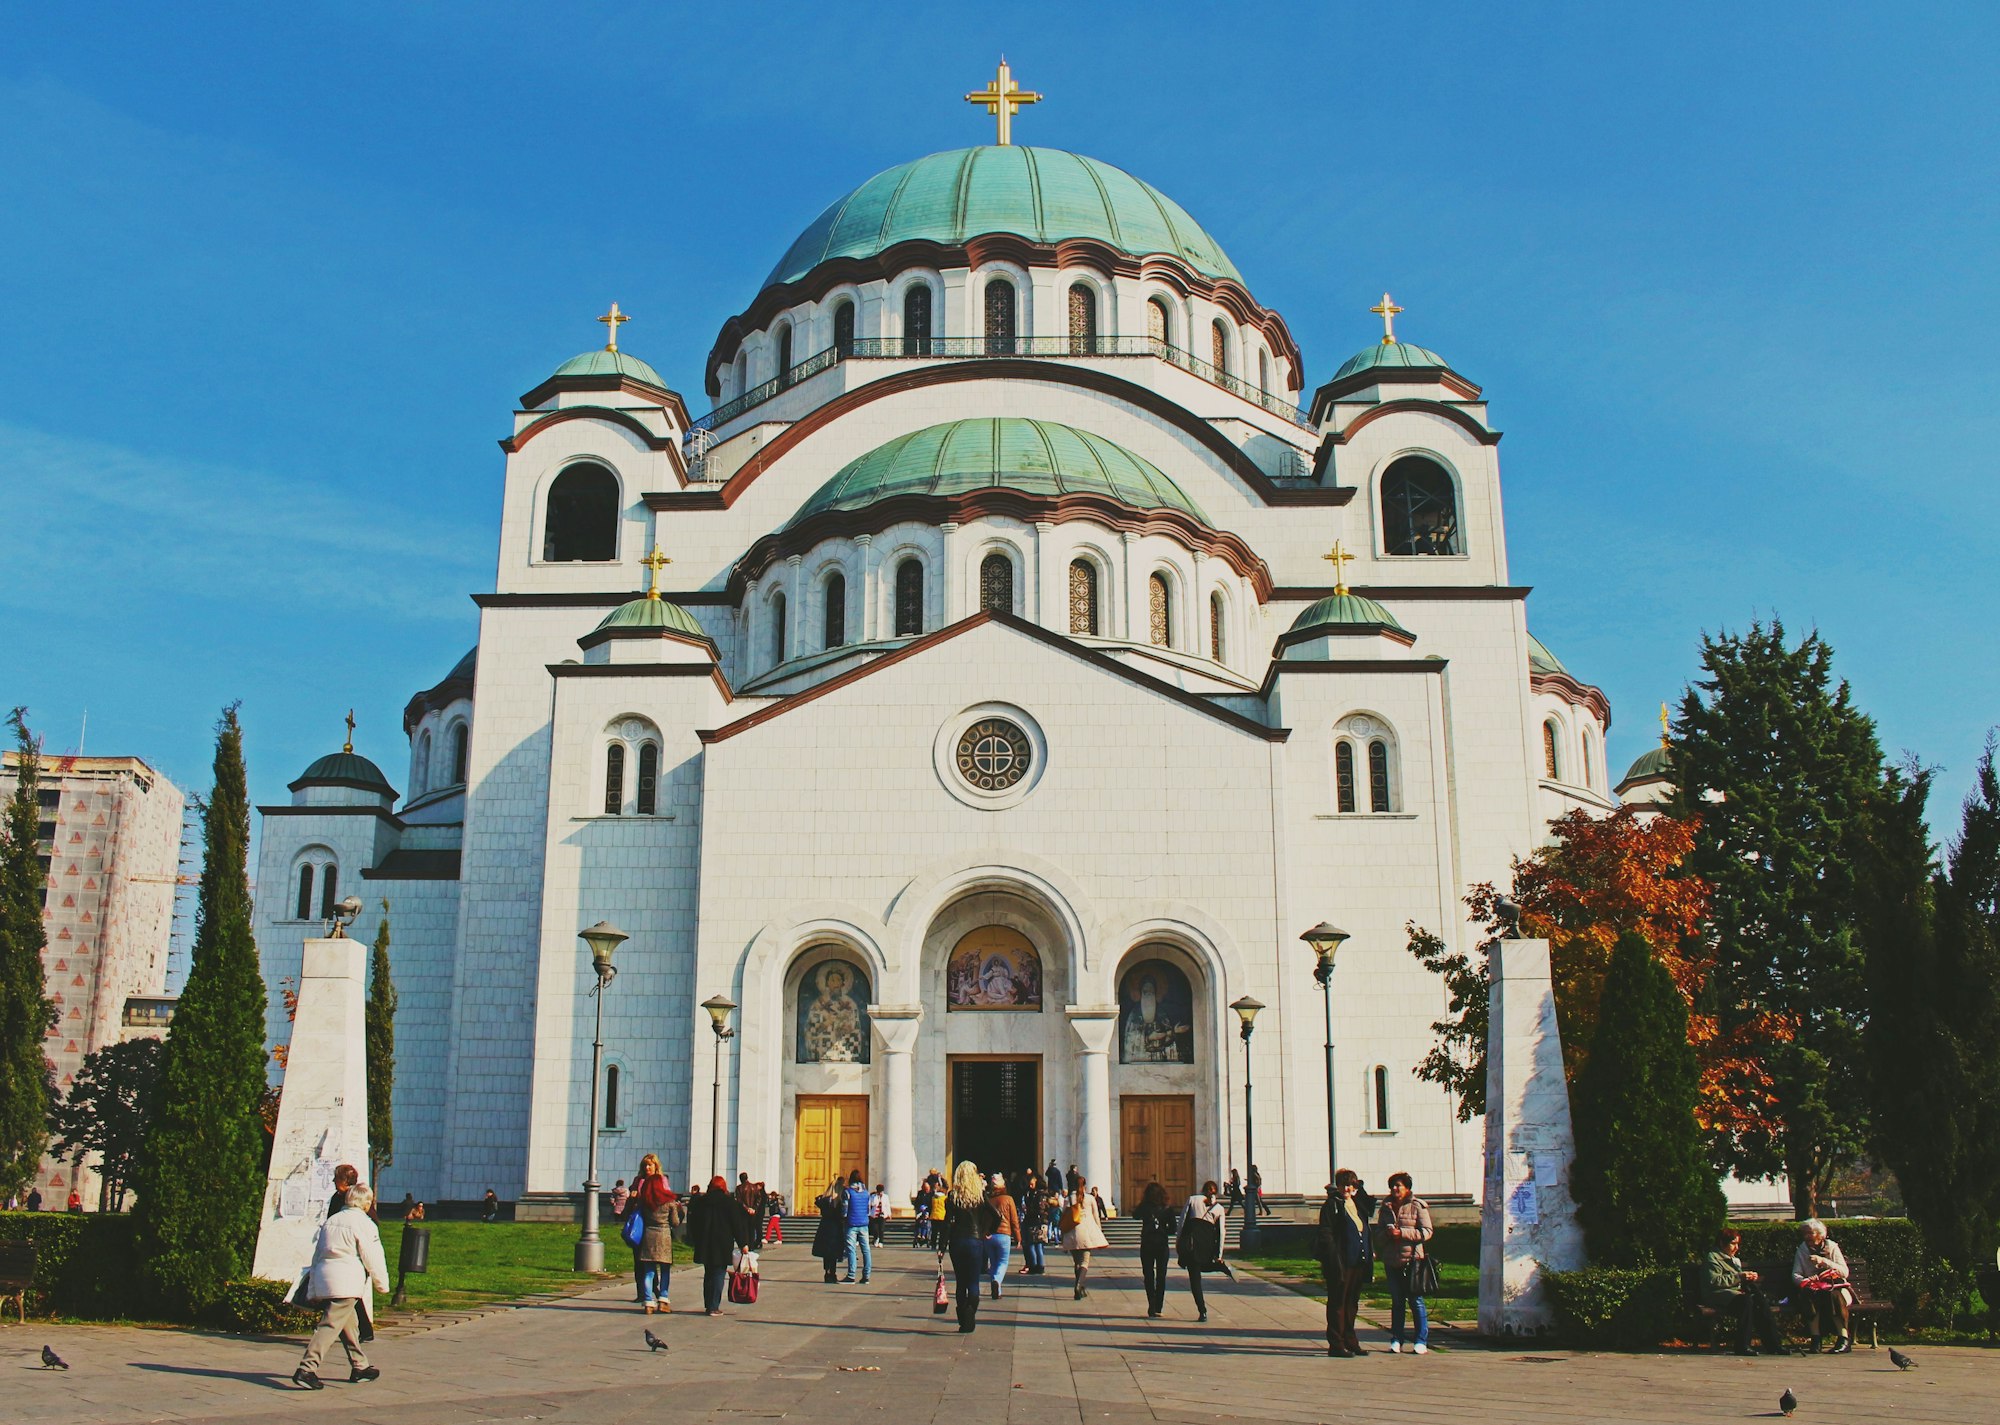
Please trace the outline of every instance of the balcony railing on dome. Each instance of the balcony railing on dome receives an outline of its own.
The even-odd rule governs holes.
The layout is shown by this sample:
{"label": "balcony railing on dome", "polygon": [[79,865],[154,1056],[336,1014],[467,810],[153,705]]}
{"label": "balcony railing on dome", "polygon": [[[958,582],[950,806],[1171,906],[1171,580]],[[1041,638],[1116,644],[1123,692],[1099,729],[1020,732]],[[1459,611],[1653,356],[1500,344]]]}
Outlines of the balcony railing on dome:
{"label": "balcony railing on dome", "polygon": [[1149,356],[1162,359],[1303,428],[1314,429],[1306,411],[1166,342],[1146,337],[1099,336],[1022,338],[986,337],[904,337],[852,339],[809,356],[789,370],[744,392],[692,423],[692,431],[714,431],[749,410],[846,359],[909,359],[962,360],[989,358],[1082,359]]}

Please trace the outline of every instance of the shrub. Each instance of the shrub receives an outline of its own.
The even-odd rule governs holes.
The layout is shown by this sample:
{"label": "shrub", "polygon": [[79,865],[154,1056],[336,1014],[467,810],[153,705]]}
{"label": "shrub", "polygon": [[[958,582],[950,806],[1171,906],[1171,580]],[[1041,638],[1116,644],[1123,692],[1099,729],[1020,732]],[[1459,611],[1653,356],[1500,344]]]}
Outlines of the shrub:
{"label": "shrub", "polygon": [[132,1221],[116,1214],[0,1213],[0,1240],[33,1241],[37,1250],[33,1305],[45,1312],[99,1318],[145,1315],[137,1296]]}
{"label": "shrub", "polygon": [[286,1283],[257,1279],[224,1283],[214,1301],[202,1313],[202,1322],[224,1330],[257,1334],[297,1333],[311,1330],[318,1318],[315,1312],[286,1303],[282,1298],[290,1288]]}
{"label": "shrub", "polygon": [[1589,1267],[1568,1273],[1543,1269],[1542,1276],[1563,1340],[1576,1345],[1626,1350],[1649,1350],[1680,1334],[1684,1320],[1678,1276],[1675,1270]]}

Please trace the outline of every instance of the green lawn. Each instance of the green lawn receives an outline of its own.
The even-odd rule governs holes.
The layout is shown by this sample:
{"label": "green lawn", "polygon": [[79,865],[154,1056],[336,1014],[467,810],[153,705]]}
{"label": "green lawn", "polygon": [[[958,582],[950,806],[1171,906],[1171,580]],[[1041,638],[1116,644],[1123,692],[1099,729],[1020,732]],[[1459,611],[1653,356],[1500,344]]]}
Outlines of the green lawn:
{"label": "green lawn", "polygon": [[[461,1308],[540,1292],[559,1291],[630,1272],[630,1251],[617,1237],[617,1222],[608,1220],[600,1230],[605,1239],[606,1278],[585,1278],[572,1271],[573,1252],[580,1228],[565,1223],[493,1223],[443,1221],[424,1224],[431,1230],[429,1272],[407,1277],[408,1311]],[[403,1227],[400,1222],[382,1222],[380,1230],[393,1286]],[[676,1248],[676,1261],[689,1260],[686,1247]],[[384,1316],[397,1314],[383,1300]]]}
{"label": "green lawn", "polygon": [[[1440,1271],[1441,1290],[1425,1300],[1432,1319],[1457,1322],[1477,1319],[1479,1228],[1476,1224],[1456,1224],[1439,1227],[1428,1248]],[[1310,1257],[1268,1254],[1253,1250],[1242,1257],[1254,1266],[1300,1279],[1294,1288],[1319,1298],[1324,1298],[1319,1264]],[[1388,1287],[1379,1266],[1374,1280],[1362,1294],[1362,1305],[1386,1312],[1389,1307]]]}

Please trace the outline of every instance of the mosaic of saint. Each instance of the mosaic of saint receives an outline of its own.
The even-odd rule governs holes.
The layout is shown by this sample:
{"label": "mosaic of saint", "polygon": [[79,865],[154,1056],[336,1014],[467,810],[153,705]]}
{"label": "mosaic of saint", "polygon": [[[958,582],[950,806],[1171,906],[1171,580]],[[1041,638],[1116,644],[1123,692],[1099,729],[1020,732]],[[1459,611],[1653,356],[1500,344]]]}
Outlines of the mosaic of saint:
{"label": "mosaic of saint", "polygon": [[1125,973],[1120,985],[1120,1063],[1194,1063],[1194,1030],[1193,999],[1188,977],[1180,968],[1164,960],[1154,959],[1138,962]]}
{"label": "mosaic of saint", "polygon": [[946,965],[946,1006],[948,1010],[1040,1011],[1043,991],[1041,959],[1032,944],[1021,934],[1005,927],[991,926],[972,931],[956,945]]}
{"label": "mosaic of saint", "polygon": [[859,968],[843,960],[826,960],[809,970],[799,983],[796,1061],[800,1063],[868,1063],[870,1059],[870,1036],[866,1005],[871,997],[867,977]]}

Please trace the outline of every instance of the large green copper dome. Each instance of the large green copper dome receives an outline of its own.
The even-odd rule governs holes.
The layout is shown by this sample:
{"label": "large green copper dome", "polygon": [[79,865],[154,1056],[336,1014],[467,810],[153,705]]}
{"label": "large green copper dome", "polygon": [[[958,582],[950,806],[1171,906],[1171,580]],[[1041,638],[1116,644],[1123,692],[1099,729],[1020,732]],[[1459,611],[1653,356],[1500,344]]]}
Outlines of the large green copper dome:
{"label": "large green copper dome", "polygon": [[1066,151],[1033,147],[991,145],[938,153],[884,171],[832,204],[799,236],[767,279],[765,286],[796,280],[830,258],[872,256],[906,240],[923,239],[954,246],[980,234],[1011,233],[1046,244],[1074,238],[1096,239],[1135,256],[1166,253],[1209,277],[1243,281],[1219,245],[1185,210],[1150,185],[1113,166]]}
{"label": "large green copper dome", "polygon": [[1173,480],[1149,461],[1100,436],[1062,424],[1016,417],[965,419],[931,426],[899,437],[850,462],[808,500],[793,523],[824,511],[860,508],[898,495],[952,495],[983,488],[1007,488],[1044,496],[1084,493],[1101,495],[1140,509],[1173,509],[1206,523],[1206,517]]}

